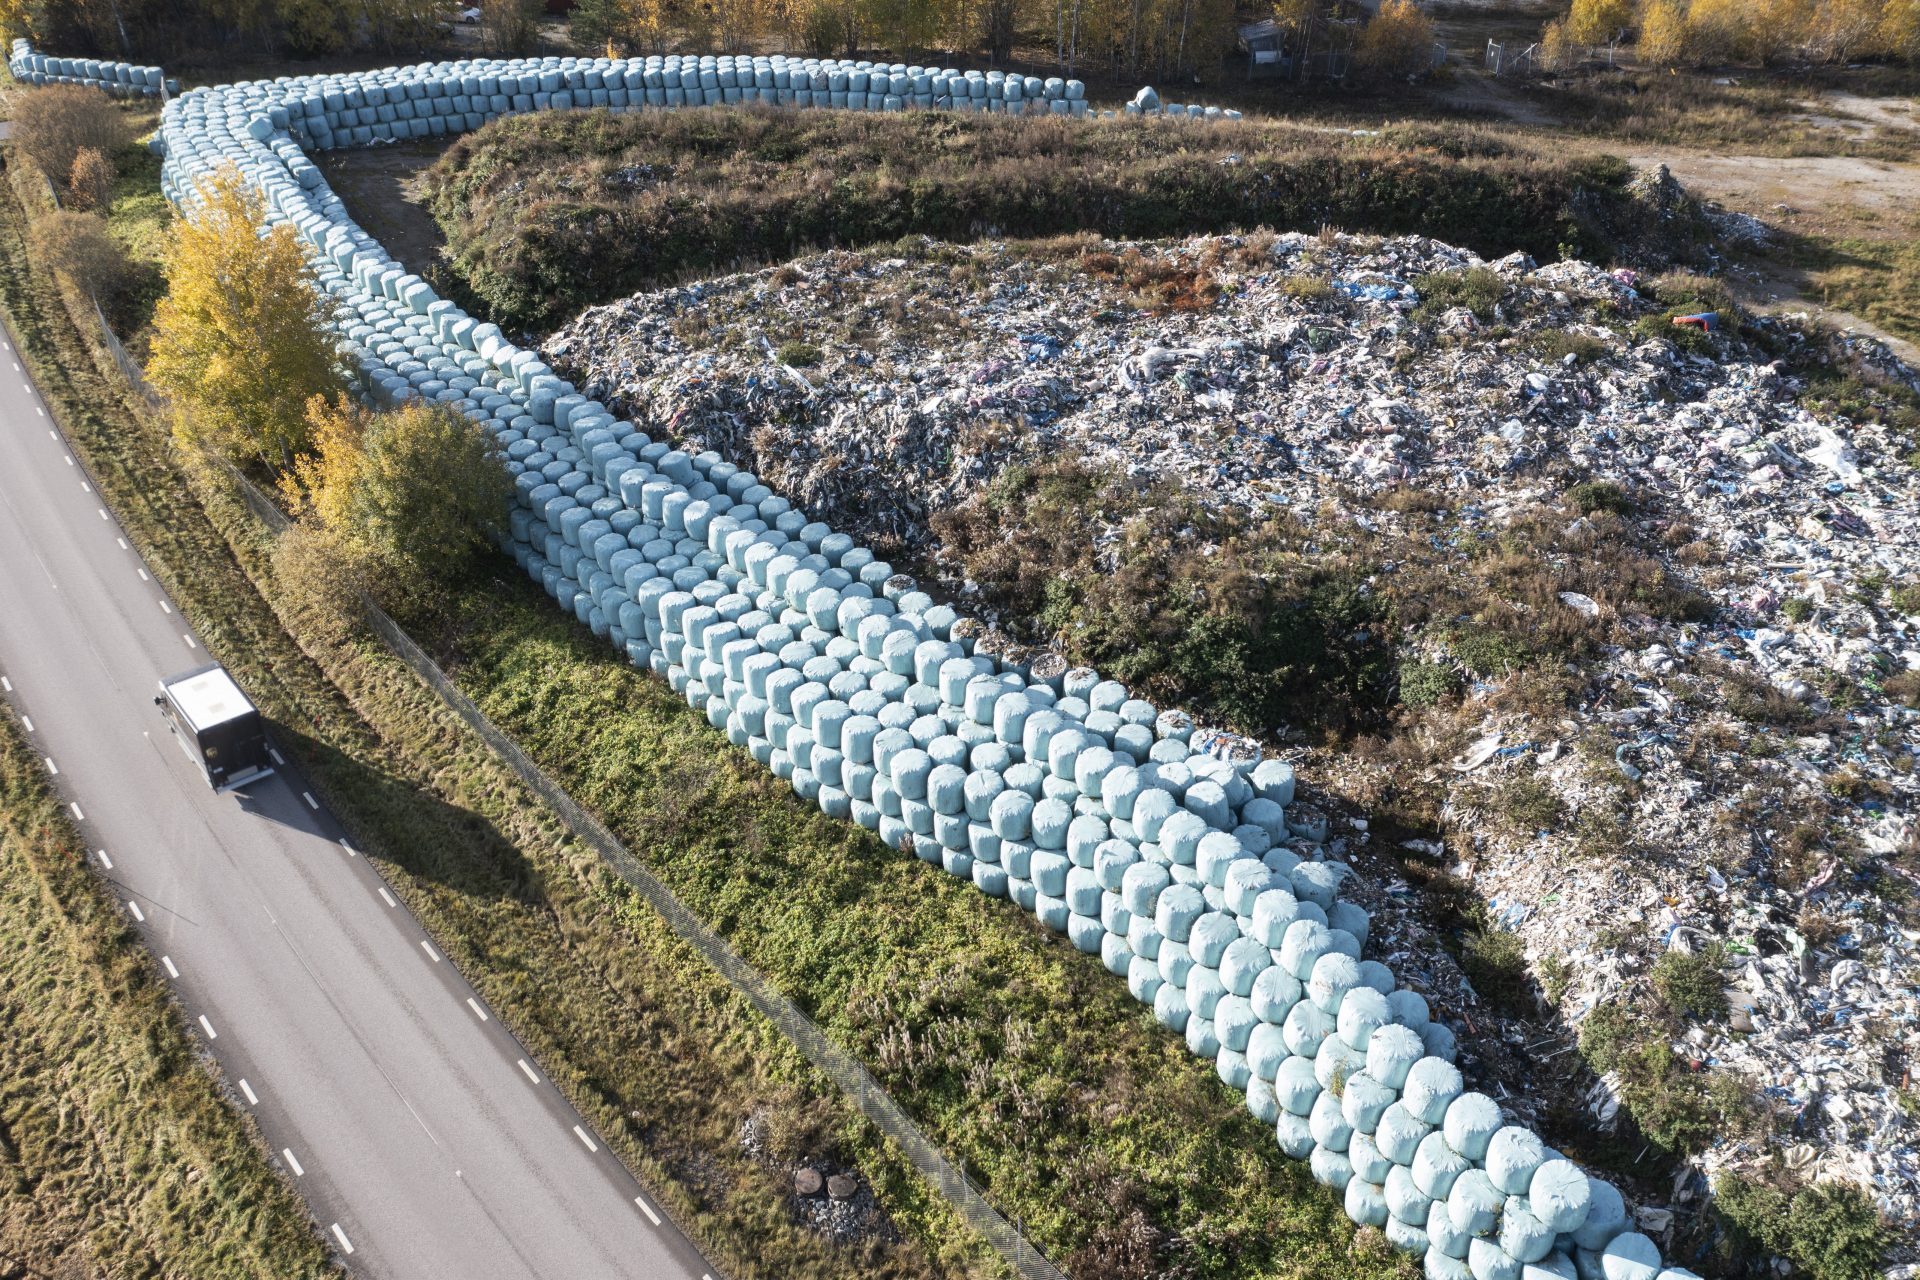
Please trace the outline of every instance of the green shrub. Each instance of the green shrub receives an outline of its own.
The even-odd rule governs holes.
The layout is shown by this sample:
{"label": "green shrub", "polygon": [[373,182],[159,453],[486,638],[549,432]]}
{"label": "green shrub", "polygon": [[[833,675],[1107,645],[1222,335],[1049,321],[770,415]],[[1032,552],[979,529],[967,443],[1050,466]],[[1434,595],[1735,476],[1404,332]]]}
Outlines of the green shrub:
{"label": "green shrub", "polygon": [[1413,285],[1421,300],[1414,313],[1417,318],[1430,319],[1453,307],[1465,307],[1478,319],[1484,322],[1493,320],[1497,305],[1505,294],[1506,284],[1497,273],[1487,267],[1477,267],[1466,270],[1427,273],[1416,278]]}
{"label": "green shrub", "polygon": [[1584,481],[1567,490],[1566,501],[1583,514],[1590,515],[1598,511],[1608,511],[1623,517],[1632,513],[1633,503],[1626,489],[1620,484],[1609,481]]}
{"label": "green shrub", "polygon": [[1448,650],[1474,675],[1485,678],[1502,676],[1523,665],[1532,657],[1532,652],[1523,642],[1487,627],[1470,627],[1453,631],[1447,638]]}
{"label": "green shrub", "polygon": [[1559,363],[1572,355],[1576,364],[1589,363],[1607,354],[1610,348],[1604,340],[1589,334],[1562,329],[1549,329],[1534,332],[1528,339],[1528,349],[1544,360]]}
{"label": "green shrub", "polygon": [[776,352],[776,358],[780,363],[797,367],[806,367],[818,364],[823,357],[821,350],[812,344],[801,341],[789,341],[780,345]]}
{"label": "green shrub", "polygon": [[1751,1251],[1763,1250],[1784,1257],[1811,1280],[1874,1280],[1892,1237],[1865,1191],[1849,1183],[1825,1183],[1809,1186],[1788,1182],[1781,1186],[1723,1171],[1715,1180],[1713,1207],[1734,1236]]}
{"label": "green shrub", "polygon": [[1699,1151],[1721,1138],[1764,1131],[1766,1109],[1742,1079],[1720,1069],[1695,1070],[1678,1057],[1663,1030],[1616,1004],[1606,1004],[1590,1013],[1580,1027],[1579,1050],[1595,1073],[1616,1073],[1623,1107],[1648,1142],[1669,1156],[1682,1157]]}
{"label": "green shrub", "polygon": [[1457,686],[1457,679],[1452,668],[1444,663],[1408,660],[1401,663],[1397,671],[1399,701],[1407,707],[1418,710],[1434,706],[1452,694]]}
{"label": "green shrub", "polygon": [[1888,595],[1890,605],[1900,613],[1911,616],[1920,616],[1920,582],[1906,582],[1892,588]]}
{"label": "green shrub", "polygon": [[1725,1017],[1729,1009],[1722,970],[1725,960],[1724,947],[1714,942],[1696,954],[1669,949],[1659,957],[1652,970],[1652,981],[1663,1000],[1675,1014],[1703,1020],[1717,1020]]}
{"label": "green shrub", "polygon": [[1469,931],[1461,942],[1460,965],[1479,994],[1497,1008],[1510,1012],[1532,1013],[1533,1001],[1523,942],[1517,933],[1503,928],[1480,926]]}
{"label": "green shrub", "polygon": [[1495,801],[1501,819],[1518,832],[1527,833],[1555,829],[1562,825],[1566,817],[1565,805],[1551,784],[1540,777],[1518,777],[1505,784],[1496,796]]}
{"label": "green shrub", "polygon": [[1789,620],[1797,623],[1804,622],[1813,615],[1815,604],[1807,598],[1795,596],[1782,601],[1781,611]]}

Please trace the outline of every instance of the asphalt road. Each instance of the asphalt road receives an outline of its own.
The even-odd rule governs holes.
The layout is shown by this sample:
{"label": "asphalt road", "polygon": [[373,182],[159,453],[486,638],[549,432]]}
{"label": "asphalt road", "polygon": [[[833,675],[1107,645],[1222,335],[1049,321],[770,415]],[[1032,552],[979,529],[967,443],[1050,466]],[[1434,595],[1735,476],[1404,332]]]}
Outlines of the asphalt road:
{"label": "asphalt road", "polygon": [[102,874],[158,957],[195,1030],[234,1084],[350,1273],[394,1280],[584,1280],[705,1276],[710,1270],[439,951],[289,767],[236,793],[214,794],[168,730],[152,700],[160,678],[210,658],[145,569],[27,381],[8,337],[0,364],[0,690],[22,715]]}

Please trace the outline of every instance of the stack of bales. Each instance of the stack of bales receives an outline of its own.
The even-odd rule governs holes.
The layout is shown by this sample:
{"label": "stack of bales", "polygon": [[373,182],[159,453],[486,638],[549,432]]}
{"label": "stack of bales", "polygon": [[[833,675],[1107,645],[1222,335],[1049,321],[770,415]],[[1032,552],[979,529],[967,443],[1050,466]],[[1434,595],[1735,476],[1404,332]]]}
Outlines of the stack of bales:
{"label": "stack of bales", "polygon": [[14,39],[11,45],[8,67],[15,80],[31,85],[80,84],[98,88],[115,97],[148,97],[180,92],[178,82],[166,80],[160,68],[89,59],[74,59],[53,57],[35,52],[27,39]]}
{"label": "stack of bales", "polygon": [[[302,145],[366,145],[409,115],[384,119],[379,108],[423,100],[445,125],[515,106],[526,72],[495,64],[289,80],[195,92],[169,105],[163,120],[164,188],[190,208],[200,179],[231,163],[309,247],[322,286],[338,304],[340,343],[371,397],[388,405],[420,397],[462,412],[493,434],[515,487],[505,549],[557,602],[634,663],[652,671],[806,801],[1030,913],[1100,962],[1274,1127],[1279,1145],[1343,1195],[1349,1215],[1423,1257],[1434,1280],[1682,1280],[1645,1236],[1629,1231],[1621,1196],[1504,1119],[1491,1098],[1464,1091],[1451,1034],[1379,960],[1365,958],[1368,914],[1338,896],[1347,867],[1323,858],[1324,825],[1293,808],[1294,772],[1247,741],[1205,731],[1052,654],[1008,651],[872,554],[712,452],[690,457],[578,393],[538,357],[439,297],[355,224],[303,154]],[[638,67],[644,93],[651,61],[557,68],[537,94],[591,93]]]}

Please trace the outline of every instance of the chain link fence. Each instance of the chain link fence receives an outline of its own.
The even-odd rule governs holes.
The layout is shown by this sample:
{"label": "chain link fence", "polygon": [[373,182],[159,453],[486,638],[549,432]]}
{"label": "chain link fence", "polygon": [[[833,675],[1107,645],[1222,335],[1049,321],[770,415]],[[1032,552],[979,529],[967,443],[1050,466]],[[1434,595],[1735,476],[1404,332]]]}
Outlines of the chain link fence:
{"label": "chain link fence", "polygon": [[[371,601],[365,601],[368,621],[385,644],[534,791],[629,885],[656,910],[674,933],[691,946],[852,1100],[862,1114],[899,1145],[917,1169],[1025,1280],[1067,1280],[1064,1274],[1039,1252],[1009,1220],[991,1205],[961,1169],[952,1163],[854,1057],[830,1040],[812,1020],[697,917],[601,823],[589,813],[490,721],[393,619]],[[286,528],[290,520],[265,493],[235,471],[234,478],[253,515],[276,531]]]}

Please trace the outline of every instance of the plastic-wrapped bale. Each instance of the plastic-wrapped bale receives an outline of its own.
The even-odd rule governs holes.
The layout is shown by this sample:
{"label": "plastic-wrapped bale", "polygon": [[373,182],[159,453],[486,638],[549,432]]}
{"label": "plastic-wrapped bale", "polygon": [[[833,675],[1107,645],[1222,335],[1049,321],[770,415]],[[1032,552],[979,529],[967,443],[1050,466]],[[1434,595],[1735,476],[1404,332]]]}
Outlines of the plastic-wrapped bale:
{"label": "plastic-wrapped bale", "polygon": [[1503,1251],[1523,1264],[1544,1259],[1553,1249],[1556,1235],[1535,1213],[1525,1196],[1509,1196],[1501,1216],[1497,1239]]}
{"label": "plastic-wrapped bale", "polygon": [[1402,1102],[1415,1118],[1429,1124],[1441,1124],[1453,1104],[1462,1094],[1464,1083],[1459,1070],[1449,1062],[1430,1056],[1418,1060],[1409,1070],[1402,1088]]}
{"label": "plastic-wrapped bale", "polygon": [[[1395,1101],[1383,1113],[1373,1132],[1373,1139],[1385,1157],[1394,1163],[1411,1167],[1415,1160],[1419,1145],[1433,1132],[1433,1127],[1414,1117],[1401,1101]],[[1367,1074],[1372,1075],[1371,1064]]]}
{"label": "plastic-wrapped bale", "polygon": [[1442,1129],[1448,1146],[1471,1161],[1478,1162],[1484,1159],[1493,1138],[1502,1126],[1502,1117],[1497,1103],[1485,1095],[1476,1092],[1458,1095],[1446,1108]]}
{"label": "plastic-wrapped bale", "polygon": [[[1375,1028],[1366,1043],[1367,1073],[1389,1088],[1397,1091],[1403,1089],[1409,1072],[1424,1055],[1424,1046],[1417,1033],[1410,1028],[1389,1023]],[[1393,1016],[1390,998],[1386,1003],[1388,1017]]]}
{"label": "plastic-wrapped bale", "polygon": [[1449,1213],[1455,1229],[1470,1236],[1483,1236],[1495,1231],[1507,1198],[1491,1181],[1481,1168],[1469,1168],[1455,1179],[1447,1195]]}
{"label": "plastic-wrapped bale", "polygon": [[1387,1109],[1396,1103],[1398,1096],[1393,1089],[1375,1079],[1364,1070],[1346,1077],[1342,1089],[1341,1102],[1343,1114],[1351,1128],[1357,1133],[1372,1134],[1377,1128]]}
{"label": "plastic-wrapped bale", "polygon": [[1424,1224],[1430,1247],[1456,1259],[1465,1260],[1472,1236],[1454,1226],[1449,1205],[1444,1197],[1431,1198],[1427,1220]]}
{"label": "plastic-wrapped bale", "polygon": [[1336,1031],[1343,1043],[1364,1063],[1374,1032],[1389,1024],[1390,1010],[1383,995],[1371,987],[1360,986],[1349,989],[1341,999],[1336,1019]]}
{"label": "plastic-wrapped bale", "polygon": [[1522,1280],[1578,1280],[1576,1269],[1572,1260],[1566,1252],[1556,1250],[1540,1260],[1522,1264]]}
{"label": "plastic-wrapped bale", "polygon": [[1521,1264],[1491,1239],[1477,1236],[1470,1242],[1467,1261],[1469,1269],[1475,1280],[1520,1280]]}
{"label": "plastic-wrapped bale", "polygon": [[1591,1181],[1586,1174],[1570,1161],[1563,1159],[1547,1159],[1536,1169],[1529,1183],[1527,1197],[1532,1211],[1553,1235],[1573,1233],[1587,1222],[1593,1193]]}
{"label": "plastic-wrapped bale", "polygon": [[1662,1270],[1662,1262],[1657,1245],[1646,1235],[1636,1232],[1627,1232],[1613,1238],[1600,1253],[1600,1271],[1605,1280],[1657,1280]]}
{"label": "plastic-wrapped bale", "polygon": [[1314,1180],[1335,1190],[1344,1190],[1353,1176],[1353,1170],[1347,1157],[1343,1152],[1335,1151],[1323,1145],[1315,1145],[1309,1156],[1309,1171]]}
{"label": "plastic-wrapped bale", "polygon": [[1547,1159],[1546,1148],[1537,1135],[1525,1127],[1509,1125],[1498,1130],[1488,1142],[1484,1158],[1485,1169],[1495,1185],[1509,1195],[1526,1195],[1535,1172]]}
{"label": "plastic-wrapped bale", "polygon": [[1384,1226],[1388,1219],[1389,1213],[1383,1190],[1380,1186],[1352,1178],[1346,1185],[1344,1201],[1344,1207],[1348,1217],[1358,1225],[1378,1227]]}
{"label": "plastic-wrapped bale", "polygon": [[1346,1154],[1355,1175],[1366,1181],[1383,1184],[1393,1166],[1392,1162],[1380,1153],[1372,1138],[1363,1133],[1355,1132],[1349,1139]]}
{"label": "plastic-wrapped bale", "polygon": [[1353,1133],[1352,1126],[1345,1120],[1340,1099],[1332,1090],[1325,1090],[1316,1097],[1309,1120],[1316,1142],[1329,1150],[1344,1151]]}
{"label": "plastic-wrapped bale", "polygon": [[1295,1055],[1282,1062],[1275,1074],[1273,1085],[1276,1099],[1283,1111],[1305,1119],[1312,1115],[1323,1090],[1315,1075],[1311,1059]]}
{"label": "plastic-wrapped bale", "polygon": [[1423,1275],[1426,1280],[1472,1280],[1472,1274],[1467,1265],[1464,1252],[1457,1258],[1443,1252],[1436,1247],[1430,1246],[1423,1258]]}
{"label": "plastic-wrapped bale", "polygon": [[1390,1216],[1383,1230],[1390,1245],[1402,1252],[1416,1256],[1424,1255],[1432,1244],[1423,1226],[1406,1223]]}
{"label": "plastic-wrapped bale", "polygon": [[1597,1253],[1628,1227],[1629,1217],[1623,1196],[1611,1183],[1595,1178],[1588,1178],[1589,1201],[1587,1211],[1580,1225],[1571,1229],[1574,1246],[1581,1250]]}
{"label": "plastic-wrapped bale", "polygon": [[1282,1152],[1292,1159],[1303,1160],[1308,1158],[1315,1145],[1308,1119],[1304,1116],[1283,1108],[1276,1121],[1276,1141]]}

